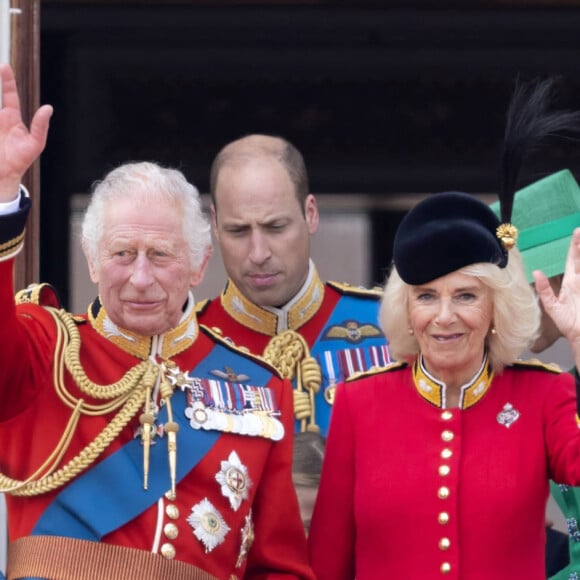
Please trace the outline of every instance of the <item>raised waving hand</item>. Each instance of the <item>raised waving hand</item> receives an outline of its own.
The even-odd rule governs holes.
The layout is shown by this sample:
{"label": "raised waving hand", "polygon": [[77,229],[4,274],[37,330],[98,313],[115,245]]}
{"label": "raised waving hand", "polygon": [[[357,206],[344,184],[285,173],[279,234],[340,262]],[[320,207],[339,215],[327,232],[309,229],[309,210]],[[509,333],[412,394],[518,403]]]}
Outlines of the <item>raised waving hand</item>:
{"label": "raised waving hand", "polygon": [[13,71],[8,64],[0,64],[0,80],[2,84],[2,106],[0,110],[0,202],[6,202],[15,199],[18,192],[18,188],[24,174],[39,156],[45,147],[49,125],[49,121],[53,111],[50,105],[41,106],[35,113],[30,124],[30,129],[25,125],[22,119],[19,96]]}
{"label": "raised waving hand", "polygon": [[546,312],[552,319],[562,334],[569,342],[575,359],[576,367],[580,370],[580,228],[575,228],[567,256],[566,264],[560,292],[556,296],[545,275],[539,271],[533,272],[536,291]]}

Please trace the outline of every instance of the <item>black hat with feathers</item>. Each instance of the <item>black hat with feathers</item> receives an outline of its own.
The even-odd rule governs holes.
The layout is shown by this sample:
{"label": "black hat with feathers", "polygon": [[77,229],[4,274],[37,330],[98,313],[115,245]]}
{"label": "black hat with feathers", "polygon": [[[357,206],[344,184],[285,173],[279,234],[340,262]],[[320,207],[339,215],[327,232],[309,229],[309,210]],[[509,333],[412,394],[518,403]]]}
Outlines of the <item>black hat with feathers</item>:
{"label": "black hat with feathers", "polygon": [[502,223],[510,223],[514,199],[520,172],[526,158],[544,144],[549,137],[561,137],[565,134],[576,133],[580,127],[580,112],[562,110],[550,111],[550,106],[555,95],[556,81],[553,77],[543,80],[536,80],[526,83],[517,81],[506,117],[506,125],[501,156],[499,189],[498,193]]}
{"label": "black hat with feathers", "polygon": [[578,130],[580,123],[580,112],[556,111],[549,110],[554,91],[554,79],[517,82],[507,111],[505,132],[501,154],[499,188],[498,192],[501,209],[501,222],[487,205],[473,196],[462,192],[445,192],[430,196],[411,209],[402,220],[395,235],[393,250],[393,262],[401,278],[408,284],[417,285],[425,283],[474,263],[489,262],[503,268],[508,264],[508,252],[515,243],[518,231],[510,223],[514,197],[521,168],[528,155],[539,147],[547,138]]}

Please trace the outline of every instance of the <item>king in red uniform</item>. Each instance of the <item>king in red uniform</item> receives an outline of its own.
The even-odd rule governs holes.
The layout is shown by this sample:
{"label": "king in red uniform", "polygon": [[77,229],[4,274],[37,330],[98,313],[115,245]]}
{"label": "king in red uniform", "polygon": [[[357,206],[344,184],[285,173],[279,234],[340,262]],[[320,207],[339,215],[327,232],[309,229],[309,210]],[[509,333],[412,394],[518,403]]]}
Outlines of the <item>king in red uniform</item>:
{"label": "king in red uniform", "polygon": [[262,360],[244,353],[197,323],[191,288],[200,282],[210,251],[209,226],[204,219],[196,191],[179,172],[150,163],[126,164],[112,171],[96,186],[83,227],[83,246],[99,296],[84,315],[74,316],[60,309],[49,287],[37,285],[19,294],[15,304],[13,289],[14,258],[21,248],[30,199],[19,186],[22,176],[44,147],[51,109],[42,106],[33,119],[30,132],[22,125],[16,88],[10,67],[1,66],[4,106],[0,113],[0,336],[2,340],[0,398],[0,438],[4,443],[0,464],[0,486],[8,495],[9,537],[8,578],[80,579],[123,578],[314,578],[307,562],[305,540],[291,478],[293,418],[291,384]]}

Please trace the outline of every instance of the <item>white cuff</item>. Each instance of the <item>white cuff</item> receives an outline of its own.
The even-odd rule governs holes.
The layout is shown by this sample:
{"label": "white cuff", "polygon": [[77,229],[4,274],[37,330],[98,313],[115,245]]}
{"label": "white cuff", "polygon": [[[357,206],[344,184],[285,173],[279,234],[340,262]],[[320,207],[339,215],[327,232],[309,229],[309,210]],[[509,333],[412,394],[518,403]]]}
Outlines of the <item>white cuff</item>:
{"label": "white cuff", "polygon": [[20,185],[18,196],[15,200],[7,202],[0,202],[0,215],[6,215],[10,214],[15,213],[20,209],[20,204],[21,196],[28,197],[30,196],[26,188],[22,185]]}

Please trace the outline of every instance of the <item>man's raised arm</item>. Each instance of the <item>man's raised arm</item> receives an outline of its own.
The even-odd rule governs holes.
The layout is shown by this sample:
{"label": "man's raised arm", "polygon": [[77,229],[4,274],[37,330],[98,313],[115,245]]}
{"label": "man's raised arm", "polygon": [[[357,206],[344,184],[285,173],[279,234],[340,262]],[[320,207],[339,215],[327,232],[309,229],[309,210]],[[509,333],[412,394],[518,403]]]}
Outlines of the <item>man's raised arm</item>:
{"label": "man's raised arm", "polygon": [[26,172],[39,156],[45,147],[50,119],[53,110],[51,105],[42,105],[34,114],[29,130],[22,120],[19,97],[14,75],[10,66],[3,63],[0,67],[0,80],[2,84],[2,108],[0,108],[0,203],[10,202],[16,199],[22,178]]}

